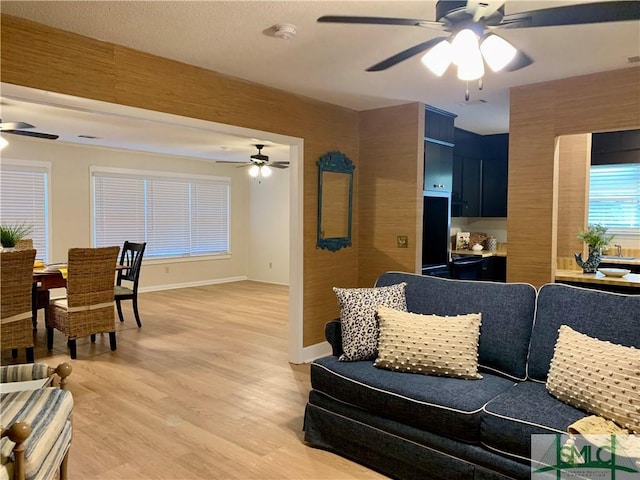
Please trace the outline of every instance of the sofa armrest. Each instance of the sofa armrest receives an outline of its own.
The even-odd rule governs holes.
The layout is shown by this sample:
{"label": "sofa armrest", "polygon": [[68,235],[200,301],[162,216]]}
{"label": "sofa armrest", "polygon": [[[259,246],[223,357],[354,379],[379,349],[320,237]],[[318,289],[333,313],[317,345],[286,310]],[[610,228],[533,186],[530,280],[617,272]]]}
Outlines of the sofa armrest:
{"label": "sofa armrest", "polygon": [[332,348],[332,356],[340,356],[343,352],[342,347],[341,324],[339,319],[335,319],[325,324],[325,338],[330,344]]}

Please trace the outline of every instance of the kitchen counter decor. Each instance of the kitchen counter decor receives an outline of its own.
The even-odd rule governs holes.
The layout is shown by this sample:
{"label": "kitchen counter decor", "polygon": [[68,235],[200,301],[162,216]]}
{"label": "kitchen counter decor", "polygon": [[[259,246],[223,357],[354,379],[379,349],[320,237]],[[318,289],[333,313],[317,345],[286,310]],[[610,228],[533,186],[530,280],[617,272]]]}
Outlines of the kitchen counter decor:
{"label": "kitchen counter decor", "polygon": [[599,264],[601,260],[601,250],[608,245],[611,240],[613,239],[614,235],[606,233],[608,229],[600,224],[592,224],[585,230],[578,232],[577,238],[587,244],[588,248],[588,258],[583,261],[581,253],[573,253],[577,263],[583,270],[583,274],[596,273]]}

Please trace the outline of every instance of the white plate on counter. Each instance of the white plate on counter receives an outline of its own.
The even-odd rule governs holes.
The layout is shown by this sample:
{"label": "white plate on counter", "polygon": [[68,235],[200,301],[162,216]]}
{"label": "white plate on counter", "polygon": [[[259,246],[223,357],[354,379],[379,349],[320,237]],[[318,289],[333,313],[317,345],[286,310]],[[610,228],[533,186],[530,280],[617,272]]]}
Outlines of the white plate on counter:
{"label": "white plate on counter", "polygon": [[625,275],[630,273],[630,269],[612,268],[602,268],[598,269],[598,271],[606,276],[613,277],[622,277]]}

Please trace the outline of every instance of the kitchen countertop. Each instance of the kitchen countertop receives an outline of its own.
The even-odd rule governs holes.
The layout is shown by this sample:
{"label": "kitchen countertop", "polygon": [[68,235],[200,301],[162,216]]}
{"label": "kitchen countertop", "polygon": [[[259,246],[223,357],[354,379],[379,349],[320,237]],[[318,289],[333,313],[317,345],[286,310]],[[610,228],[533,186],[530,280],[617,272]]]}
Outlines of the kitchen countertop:
{"label": "kitchen countertop", "polygon": [[566,281],[582,283],[597,284],[623,286],[628,287],[632,287],[640,289],[640,274],[634,274],[630,273],[622,277],[616,277],[606,276],[599,272],[592,274],[586,274],[578,270],[556,270],[555,281]]}
{"label": "kitchen countertop", "polygon": [[470,256],[480,256],[484,258],[497,256],[500,257],[507,257],[507,252],[505,248],[501,250],[497,250],[493,251],[485,250],[478,251],[468,250],[454,250],[450,253],[453,255]]}

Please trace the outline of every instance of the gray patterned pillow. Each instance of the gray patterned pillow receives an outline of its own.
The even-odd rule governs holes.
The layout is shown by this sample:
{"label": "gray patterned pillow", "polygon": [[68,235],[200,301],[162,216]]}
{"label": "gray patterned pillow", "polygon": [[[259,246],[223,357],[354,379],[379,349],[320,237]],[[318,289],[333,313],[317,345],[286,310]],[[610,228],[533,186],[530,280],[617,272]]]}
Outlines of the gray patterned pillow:
{"label": "gray patterned pillow", "polygon": [[444,376],[467,379],[479,379],[483,377],[478,373],[478,349],[481,320],[481,313],[451,316],[426,315],[399,311],[382,307],[377,310],[380,332],[378,348],[379,352],[373,366],[399,372]]}
{"label": "gray patterned pillow", "polygon": [[379,330],[375,316],[378,306],[384,306],[399,310],[406,311],[406,282],[385,287],[363,288],[340,288],[334,287],[340,309],[343,354],[339,357],[339,361],[349,361],[370,360],[376,358]]}

